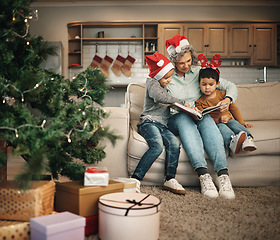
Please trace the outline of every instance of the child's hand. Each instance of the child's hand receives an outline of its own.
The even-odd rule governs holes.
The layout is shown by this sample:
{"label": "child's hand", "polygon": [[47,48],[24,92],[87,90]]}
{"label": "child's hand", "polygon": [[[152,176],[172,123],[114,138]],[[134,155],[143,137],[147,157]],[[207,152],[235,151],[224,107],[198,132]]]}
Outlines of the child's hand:
{"label": "child's hand", "polygon": [[227,123],[230,119],[231,118],[227,115],[223,115],[225,116],[221,116],[220,121],[222,123]]}
{"label": "child's hand", "polygon": [[197,107],[191,107],[191,109],[193,109],[198,112],[201,113],[201,109],[200,111]]}
{"label": "child's hand", "polygon": [[246,122],[244,126],[247,128],[252,128],[254,126],[251,124],[246,124]]}
{"label": "child's hand", "polygon": [[220,110],[220,112],[225,112],[229,110],[229,107],[231,102],[229,98],[226,98],[224,99],[217,104],[217,106],[224,104],[226,104],[226,105],[221,107]]}

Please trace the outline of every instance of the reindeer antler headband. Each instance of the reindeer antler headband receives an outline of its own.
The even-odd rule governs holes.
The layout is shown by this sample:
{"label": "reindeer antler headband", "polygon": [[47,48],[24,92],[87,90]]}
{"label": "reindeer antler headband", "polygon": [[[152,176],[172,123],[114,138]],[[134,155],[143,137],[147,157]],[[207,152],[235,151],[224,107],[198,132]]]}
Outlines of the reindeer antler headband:
{"label": "reindeer antler headband", "polygon": [[221,65],[222,61],[221,59],[220,61],[221,55],[219,54],[217,54],[212,58],[210,63],[209,63],[207,58],[202,54],[199,54],[198,57],[199,61],[200,59],[201,65],[201,69],[210,68],[214,69],[215,70],[219,73],[217,70],[217,66],[218,67]]}

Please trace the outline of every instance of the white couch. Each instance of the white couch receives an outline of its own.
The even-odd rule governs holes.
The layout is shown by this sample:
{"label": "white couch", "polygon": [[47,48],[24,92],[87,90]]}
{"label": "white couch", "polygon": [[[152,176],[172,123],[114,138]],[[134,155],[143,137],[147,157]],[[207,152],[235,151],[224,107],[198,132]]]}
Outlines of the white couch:
{"label": "white couch", "polygon": [[[230,175],[233,186],[261,186],[276,185],[280,186],[280,86],[280,82],[273,82],[269,83],[251,84],[238,85],[238,98],[236,103],[240,110],[245,121],[254,125],[250,130],[254,137],[258,149],[253,152],[245,152],[239,153],[234,159],[227,153],[227,157]],[[122,135],[123,139],[117,142],[115,147],[108,143],[105,150],[107,155],[105,159],[99,164],[108,168],[111,177],[129,177],[133,172],[140,159],[148,147],[143,137],[137,133],[137,125],[144,103],[145,85],[133,83],[128,86],[126,96],[126,108],[111,107],[106,108],[110,113],[110,117],[104,121],[103,125],[109,125],[117,134]],[[191,165],[185,150],[182,147],[176,177],[181,184],[185,186],[199,186],[199,180]],[[164,151],[155,162],[147,173],[142,184],[153,185],[162,185],[164,178],[164,170],[165,152]],[[213,166],[206,153],[205,154],[211,175],[216,179],[216,175],[213,170]]]}

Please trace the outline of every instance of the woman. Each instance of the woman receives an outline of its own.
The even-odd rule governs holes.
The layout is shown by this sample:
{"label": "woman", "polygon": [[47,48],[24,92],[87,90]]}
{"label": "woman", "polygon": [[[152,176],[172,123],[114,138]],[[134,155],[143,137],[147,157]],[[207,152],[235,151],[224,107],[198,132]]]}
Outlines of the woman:
{"label": "woman", "polygon": [[[197,173],[200,181],[202,194],[207,197],[214,198],[220,196],[227,199],[233,199],[235,196],[228,173],[228,169],[223,139],[214,121],[210,115],[205,115],[203,119],[196,122],[188,115],[182,112],[174,112],[169,121],[168,126],[173,133],[180,136],[182,144],[190,159],[192,166]],[[201,95],[198,78],[200,68],[196,54],[194,50],[185,37],[178,34],[166,41],[166,46],[170,59],[176,67],[170,83],[167,87],[168,92],[173,96],[186,101],[191,107],[195,107],[195,102]],[[220,111],[227,110],[231,102],[235,100],[237,96],[237,88],[234,84],[223,79],[220,79],[220,84],[219,89],[227,91],[226,98],[219,104],[227,103],[227,106],[221,107]],[[219,194],[207,169],[207,163],[204,156],[204,148],[214,165],[214,169],[218,176],[218,182]]]}

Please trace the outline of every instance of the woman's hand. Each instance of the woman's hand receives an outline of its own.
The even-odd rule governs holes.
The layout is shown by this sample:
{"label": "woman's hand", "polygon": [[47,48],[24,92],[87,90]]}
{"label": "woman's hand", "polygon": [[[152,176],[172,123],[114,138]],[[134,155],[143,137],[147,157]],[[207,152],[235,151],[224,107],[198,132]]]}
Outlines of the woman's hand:
{"label": "woman's hand", "polygon": [[218,106],[223,104],[227,104],[225,105],[220,108],[220,112],[225,112],[229,110],[229,107],[231,103],[231,100],[228,98],[226,98],[224,99],[217,104]]}

